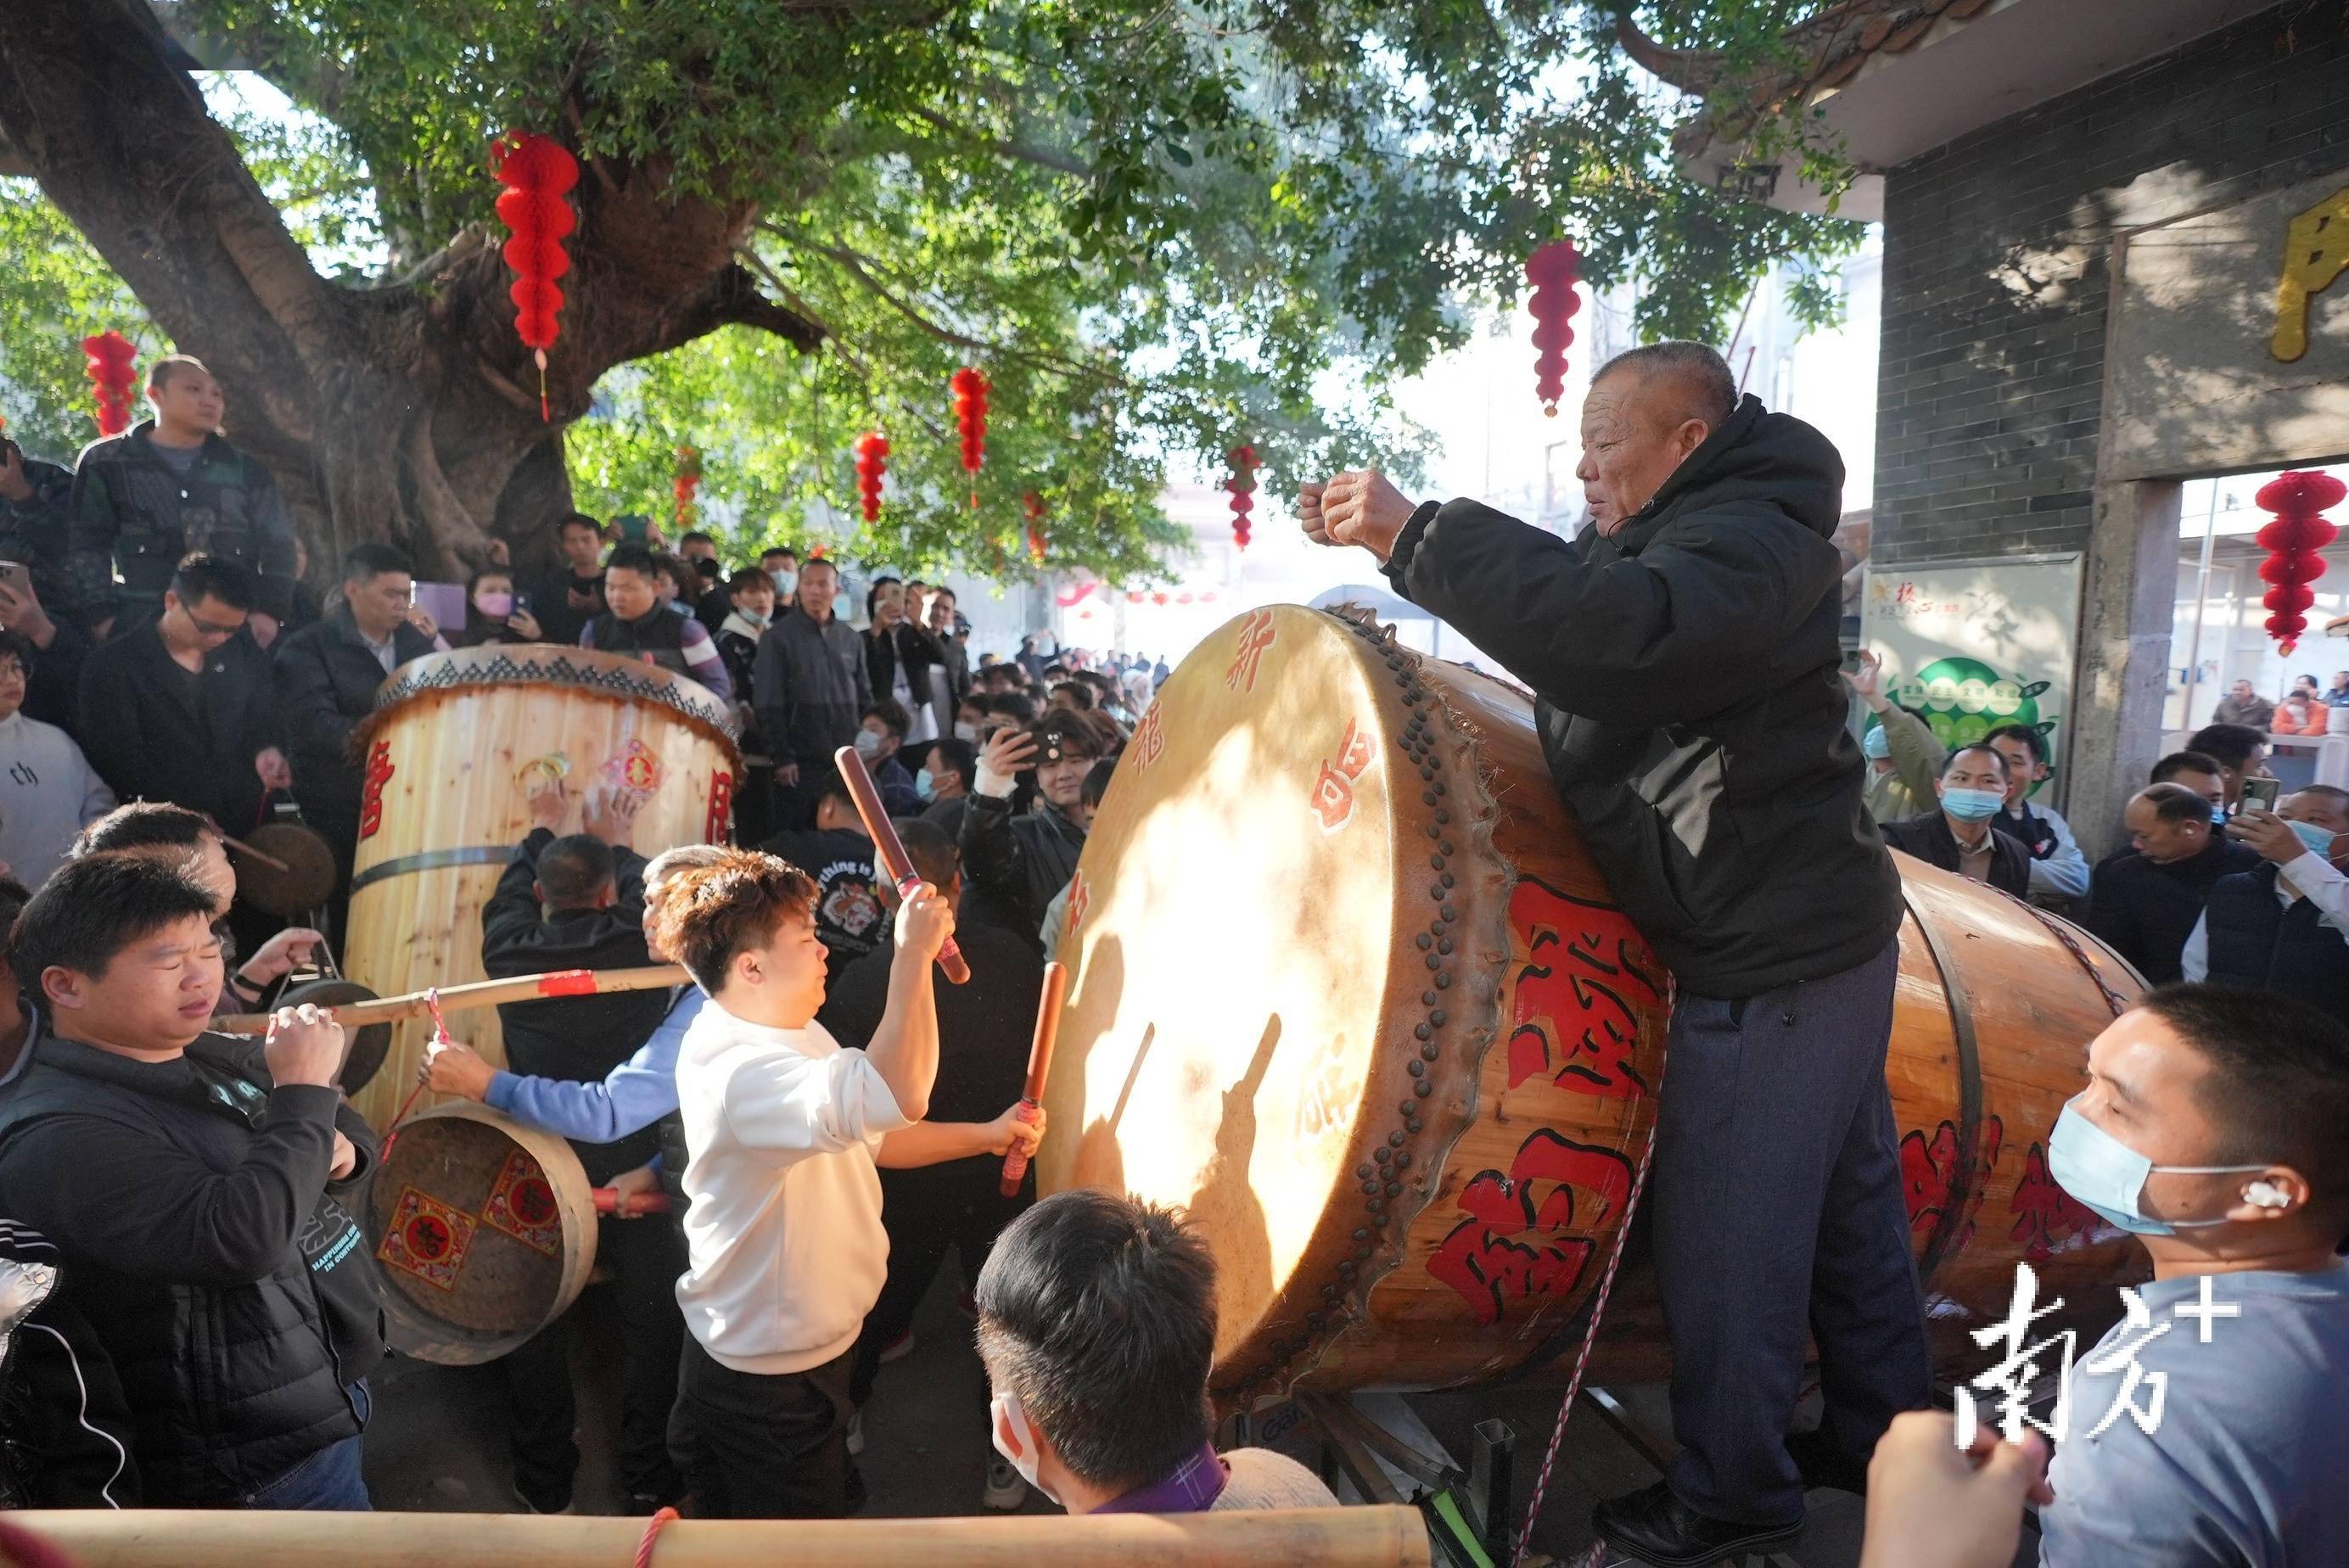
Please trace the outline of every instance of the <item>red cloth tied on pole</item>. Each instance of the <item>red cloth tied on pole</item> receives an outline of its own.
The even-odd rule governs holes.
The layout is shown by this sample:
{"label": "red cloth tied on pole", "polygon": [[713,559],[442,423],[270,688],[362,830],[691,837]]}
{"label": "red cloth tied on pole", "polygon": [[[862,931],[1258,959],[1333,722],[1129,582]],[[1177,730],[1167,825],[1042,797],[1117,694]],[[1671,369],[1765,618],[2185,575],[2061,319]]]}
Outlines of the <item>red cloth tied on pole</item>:
{"label": "red cloth tied on pole", "polygon": [[570,262],[562,242],[574,231],[577,220],[564,195],[576,184],[578,170],[574,154],[550,139],[532,132],[508,132],[492,145],[492,170],[507,190],[497,199],[497,213],[512,232],[502,254],[518,276],[508,293],[517,310],[516,329],[523,343],[532,349],[539,370],[543,421],[552,422],[545,385],[547,353],[559,337],[559,314],[565,301],[557,281],[569,271]]}
{"label": "red cloth tied on pole", "polygon": [[1536,392],[1545,407],[1546,416],[1554,417],[1564,388],[1568,347],[1575,340],[1569,319],[1580,309],[1574,285],[1579,278],[1579,254],[1570,241],[1561,239],[1540,246],[1526,259],[1526,273],[1534,289],[1527,306],[1537,324],[1531,338],[1537,351]]}
{"label": "red cloth tied on pole", "polygon": [[702,478],[701,456],[697,449],[688,444],[677,447],[678,470],[672,485],[676,504],[676,520],[680,532],[693,528],[695,495]]}
{"label": "red cloth tied on pole", "polygon": [[2319,552],[2337,536],[2338,529],[2320,513],[2349,496],[2349,487],[2339,479],[2316,471],[2286,471],[2256,493],[2255,505],[2276,515],[2256,536],[2257,542],[2271,552],[2260,569],[2260,577],[2271,585],[2262,603],[2271,613],[2265,624],[2269,633],[2279,640],[2282,652],[2290,655],[2306,624],[2305,613],[2314,602],[2310,584],[2323,575],[2327,565]]}
{"label": "red cloth tied on pole", "polygon": [[989,383],[982,373],[970,366],[959,367],[949,379],[960,438],[961,466],[973,476],[971,504],[974,511],[979,505],[975,479],[982,465],[988,406]]}
{"label": "red cloth tied on pole", "polygon": [[1040,566],[1045,559],[1047,542],[1042,523],[1047,509],[1040,493],[1031,490],[1025,493],[1022,501],[1026,522],[1026,543],[1032,562]]}
{"label": "red cloth tied on pole", "polygon": [[137,347],[117,331],[111,329],[102,334],[87,336],[81,342],[87,359],[86,372],[91,383],[97,405],[97,425],[101,437],[117,436],[129,428],[136,381]]}
{"label": "red cloth tied on pole", "polygon": [[1250,514],[1257,488],[1256,472],[1260,465],[1252,445],[1244,443],[1228,449],[1226,456],[1233,471],[1225,487],[1231,492],[1230,509],[1234,513],[1233,537],[1236,547],[1244,552],[1250,542]]}
{"label": "red cloth tied on pole", "polygon": [[877,431],[868,431],[854,444],[863,520],[868,524],[877,522],[881,517],[883,480],[890,443]]}

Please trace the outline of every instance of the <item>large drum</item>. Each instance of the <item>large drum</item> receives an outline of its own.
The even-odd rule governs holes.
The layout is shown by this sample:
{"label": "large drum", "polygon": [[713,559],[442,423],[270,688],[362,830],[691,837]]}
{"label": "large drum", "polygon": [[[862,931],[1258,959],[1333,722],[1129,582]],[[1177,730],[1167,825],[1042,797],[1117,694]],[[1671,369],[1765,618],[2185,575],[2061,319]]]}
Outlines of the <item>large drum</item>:
{"label": "large drum", "polygon": [[[740,765],[728,707],[698,683],[616,655],[551,645],[490,646],[430,655],[399,667],[378,692],[376,709],[359,737],[367,769],[343,968],[352,979],[387,995],[483,978],[481,912],[514,848],[532,829],[528,800],[535,781],[561,778],[574,797],[604,786],[638,800],[631,846],[648,856],[678,844],[723,840]],[[409,1090],[430,1026],[421,1020],[399,1024],[384,1067],[354,1098],[354,1104],[381,1130]],[[494,1063],[504,1062],[494,1014],[484,1012],[467,1019],[460,1036]]]}
{"label": "large drum", "polygon": [[[1070,996],[1047,1100],[1054,1130],[1037,1161],[1044,1191],[1092,1185],[1185,1206],[1209,1239],[1220,1268],[1215,1388],[1227,1401],[1306,1386],[1439,1387],[1530,1370],[1578,1344],[1654,1121],[1671,979],[1610,893],[1549,781],[1526,698],[1503,683],[1407,652],[1364,620],[1278,606],[1226,624],[1184,663],[1138,727],[1097,818],[1068,901]],[[2132,1251],[2049,1179],[2044,1144],[2064,1100],[2082,1086],[2083,1047],[2141,986],[2127,965],[2083,934],[1992,891],[1899,858],[1908,900],[1889,1078],[1938,1363],[1974,1353],[1965,1331],[2005,1314],[2018,1261],[2079,1307],[2108,1306]],[[1601,1376],[1652,1377],[1667,1363],[1651,1275],[1636,1243],[1599,1346]]]}
{"label": "large drum", "polygon": [[578,1157],[562,1139],[522,1125],[471,1101],[456,1100],[415,1115],[398,1131],[369,1189],[365,1230],[380,1273],[388,1341],[403,1354],[442,1364],[471,1365],[505,1355],[562,1315],[583,1290],[594,1265],[597,1233],[592,1190]]}

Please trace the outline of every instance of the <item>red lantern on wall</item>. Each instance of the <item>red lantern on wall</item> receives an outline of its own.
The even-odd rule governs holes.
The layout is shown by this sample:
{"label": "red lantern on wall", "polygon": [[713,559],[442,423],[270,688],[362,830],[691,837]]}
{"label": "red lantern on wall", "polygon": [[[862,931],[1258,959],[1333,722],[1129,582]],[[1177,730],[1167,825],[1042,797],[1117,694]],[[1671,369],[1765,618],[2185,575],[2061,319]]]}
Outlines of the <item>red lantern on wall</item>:
{"label": "red lantern on wall", "polygon": [[982,465],[988,405],[989,384],[985,377],[976,368],[966,366],[956,370],[950,381],[961,447],[960,465],[972,476],[971,506],[976,511],[978,501],[975,480]]}
{"label": "red lantern on wall", "polygon": [[2349,487],[2339,479],[2316,471],[2286,471],[2256,493],[2255,504],[2276,516],[2259,531],[2256,542],[2271,552],[2260,569],[2260,577],[2271,585],[2262,601],[2270,612],[2265,629],[2280,642],[2282,652],[2290,655],[2306,625],[2305,612],[2314,601],[2310,584],[2325,573],[2326,564],[2319,552],[2337,536],[2338,529],[2320,513],[2349,495]]}
{"label": "red lantern on wall", "polygon": [[886,438],[877,431],[868,431],[858,438],[854,445],[855,461],[863,519],[868,524],[879,521],[882,509],[883,478],[890,448]]}
{"label": "red lantern on wall", "polygon": [[507,190],[497,199],[497,212],[512,233],[502,253],[518,277],[508,292],[517,309],[516,330],[523,344],[532,349],[539,370],[543,421],[551,421],[545,383],[548,352],[559,336],[558,316],[564,302],[557,281],[569,271],[570,261],[562,242],[576,227],[576,218],[564,196],[576,183],[578,170],[574,156],[551,139],[531,132],[509,132],[492,144],[492,170]]}
{"label": "red lantern on wall", "polygon": [[1564,388],[1568,348],[1575,337],[1569,322],[1580,306],[1574,286],[1579,276],[1579,254],[1570,241],[1562,239],[1539,246],[1526,262],[1526,277],[1534,288],[1527,306],[1537,324],[1532,338],[1537,350],[1537,392],[1545,406],[1546,416],[1554,417]]}
{"label": "red lantern on wall", "polygon": [[1040,493],[1031,490],[1024,494],[1022,501],[1026,522],[1026,542],[1031,562],[1040,566],[1044,561],[1047,542],[1042,522],[1047,508]]}
{"label": "red lantern on wall", "polygon": [[1244,552],[1250,542],[1250,514],[1257,485],[1255,475],[1260,464],[1251,444],[1243,444],[1228,449],[1226,456],[1233,471],[1225,487],[1231,492],[1230,508],[1234,514],[1233,537],[1236,547]]}
{"label": "red lantern on wall", "polygon": [[692,529],[694,522],[695,494],[702,479],[701,457],[698,449],[690,445],[680,445],[677,449],[678,469],[672,485],[676,502],[676,521],[680,532]]}
{"label": "red lantern on wall", "polygon": [[87,359],[86,372],[91,383],[97,405],[97,423],[101,437],[113,437],[129,428],[136,382],[137,347],[115,329],[86,337],[81,341]]}

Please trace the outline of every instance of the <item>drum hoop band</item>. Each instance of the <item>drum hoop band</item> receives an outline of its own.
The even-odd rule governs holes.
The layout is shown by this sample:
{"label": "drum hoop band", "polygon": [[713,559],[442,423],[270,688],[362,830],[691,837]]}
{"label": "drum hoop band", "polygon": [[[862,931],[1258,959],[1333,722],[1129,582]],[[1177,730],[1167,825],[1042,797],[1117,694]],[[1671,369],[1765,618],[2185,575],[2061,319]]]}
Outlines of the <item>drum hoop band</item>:
{"label": "drum hoop band", "polygon": [[352,879],[349,891],[354,897],[359,891],[377,882],[411,873],[454,867],[506,862],[513,857],[512,845],[480,845],[427,851],[391,859],[357,872]]}
{"label": "drum hoop band", "polygon": [[379,719],[389,709],[420,694],[468,687],[531,682],[580,687],[603,695],[660,706],[722,733],[730,743],[739,745],[741,731],[726,705],[695,683],[691,694],[680,689],[680,677],[648,680],[628,671],[577,663],[559,652],[550,659],[522,662],[502,654],[482,662],[454,662],[445,657],[413,660],[378,688],[372,717]]}
{"label": "drum hoop band", "polygon": [[1983,1095],[1976,1026],[1969,996],[1947,940],[1911,892],[1903,877],[1902,896],[1909,916],[1914,920],[1940,974],[1951,1019],[1959,1068],[1959,1156],[1950,1175],[1950,1189],[1918,1265],[1919,1284],[1925,1284],[1938,1269],[1961,1230],[1961,1220],[1974,1195]]}

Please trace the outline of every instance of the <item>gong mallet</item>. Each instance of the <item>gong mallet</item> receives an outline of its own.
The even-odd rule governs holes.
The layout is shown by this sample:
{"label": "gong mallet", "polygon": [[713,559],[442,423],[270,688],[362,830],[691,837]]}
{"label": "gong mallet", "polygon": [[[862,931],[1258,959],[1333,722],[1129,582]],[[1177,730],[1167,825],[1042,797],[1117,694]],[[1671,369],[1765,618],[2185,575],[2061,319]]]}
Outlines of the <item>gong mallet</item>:
{"label": "gong mallet", "polygon": [[[1042,989],[1023,1093],[1016,1113],[1021,1121],[1032,1123],[1037,1119],[1050,1072],[1050,1062],[1066,995],[1067,971],[1064,965],[1055,961],[1045,965]],[[1016,1145],[1005,1155],[999,1191],[1005,1198],[1016,1197],[1024,1178],[1030,1158]]]}
{"label": "gong mallet", "polygon": [[[923,879],[918,876],[885,809],[864,761],[854,747],[842,747],[834,752],[835,764],[875,850],[876,861],[902,898],[907,898]],[[969,980],[969,968],[950,935],[938,952],[936,962],[951,984],[963,985]]]}
{"label": "gong mallet", "polygon": [[[688,981],[682,965],[668,965],[617,970],[571,970],[465,984],[437,991],[439,1009],[456,1011],[521,1001],[665,988]],[[353,1030],[367,1025],[437,1016],[431,989],[401,995],[342,1005],[330,1009],[336,1021]],[[272,1016],[258,1013],[217,1016],[210,1026],[214,1032],[239,1035],[266,1035]]]}

